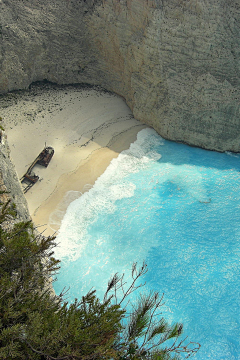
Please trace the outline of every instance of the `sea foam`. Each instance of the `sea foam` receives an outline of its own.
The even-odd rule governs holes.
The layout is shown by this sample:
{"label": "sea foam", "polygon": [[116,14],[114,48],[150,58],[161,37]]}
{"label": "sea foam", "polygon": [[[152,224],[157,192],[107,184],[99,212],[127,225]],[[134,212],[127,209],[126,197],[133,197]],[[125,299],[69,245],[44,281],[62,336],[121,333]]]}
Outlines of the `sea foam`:
{"label": "sea foam", "polygon": [[196,355],[195,360],[235,360],[239,359],[240,301],[239,296],[240,288],[239,284],[240,270],[239,262],[240,250],[240,173],[239,154],[221,154],[163,140],[154,130],[144,129],[138,135],[137,141],[126,151],[113,160],[106,171],[96,182],[92,188],[70,204],[63,220],[57,240],[60,244],[55,253],[62,261],[61,272],[53,286],[58,294],[64,286],[70,286],[68,297],[69,301],[79,298],[92,288],[97,289],[97,295],[102,299],[109,277],[116,272],[129,274],[132,262],[146,260],[148,267],[148,271],[143,280],[147,282],[144,290],[165,292],[166,312],[163,308],[163,313],[169,321],[183,321],[186,336],[192,341],[199,341],[202,346],[200,352]]}
{"label": "sea foam", "polygon": [[[90,224],[96,221],[99,213],[104,212],[110,213],[115,211],[115,202],[124,198],[132,197],[136,186],[125,179],[129,174],[138,172],[147,166],[150,162],[159,160],[162,155],[152,150],[155,144],[161,140],[155,131],[151,129],[147,129],[138,133],[137,140],[132,144],[128,150],[122,152],[117,159],[113,159],[105,172],[95,182],[94,187],[71,203],[68,207],[65,215],[61,223],[59,234],[57,238],[58,246],[55,252],[56,256],[62,259],[68,259],[74,261],[80,257],[88,241],[87,229]],[[57,209],[55,216],[59,218],[62,214],[61,209]],[[50,221],[54,224],[54,216],[52,215]],[[69,193],[65,197],[69,200]],[[60,216],[58,214],[59,210]]]}

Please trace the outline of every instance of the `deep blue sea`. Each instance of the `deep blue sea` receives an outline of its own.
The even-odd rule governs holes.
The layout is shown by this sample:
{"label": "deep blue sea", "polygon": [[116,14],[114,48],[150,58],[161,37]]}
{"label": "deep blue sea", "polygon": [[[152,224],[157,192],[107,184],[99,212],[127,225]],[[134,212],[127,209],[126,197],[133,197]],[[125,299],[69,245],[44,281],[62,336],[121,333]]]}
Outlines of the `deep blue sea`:
{"label": "deep blue sea", "polygon": [[128,272],[133,262],[141,264],[144,259],[148,266],[148,273],[144,276],[145,290],[156,290],[164,294],[165,305],[164,316],[171,322],[182,322],[184,326],[184,334],[191,341],[197,341],[202,345],[194,360],[233,360],[240,359],[240,175],[240,154],[212,152],[164,140],[153,129],[144,129],[138,135],[137,141],[131,145],[130,149],[121,153],[118,158],[113,160],[108,168],[91,189],[78,199],[71,203],[63,220],[57,240],[59,244],[55,255],[62,260],[61,271],[53,287],[58,294],[65,286],[70,288],[68,295],[69,302],[86,294],[92,288],[97,289],[98,296],[102,297],[111,274]]}

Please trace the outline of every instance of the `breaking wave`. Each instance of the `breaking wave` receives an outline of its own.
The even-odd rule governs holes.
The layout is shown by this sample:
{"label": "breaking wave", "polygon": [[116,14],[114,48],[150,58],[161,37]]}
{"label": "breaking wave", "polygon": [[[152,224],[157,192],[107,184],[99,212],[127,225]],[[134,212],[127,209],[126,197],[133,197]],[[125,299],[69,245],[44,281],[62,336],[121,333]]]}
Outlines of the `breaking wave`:
{"label": "breaking wave", "polygon": [[138,135],[137,139],[128,150],[121,153],[111,164],[90,190],[71,202],[63,219],[57,240],[59,244],[55,255],[62,260],[61,272],[53,286],[58,294],[64,286],[71,286],[68,294],[70,302],[84,294],[92,288],[97,289],[97,294],[102,298],[109,278],[115,272],[127,272],[131,267],[132,262],[146,260],[149,270],[144,279],[147,283],[146,289],[164,292],[168,311],[166,315],[170,321],[180,321],[184,323],[185,334],[190,340],[201,342],[201,351],[196,355],[195,360],[234,360],[239,359],[240,341],[239,337],[240,323],[239,309],[240,305],[239,263],[240,249],[240,172],[239,154],[212,152],[164,140],[152,129],[144,129]]}

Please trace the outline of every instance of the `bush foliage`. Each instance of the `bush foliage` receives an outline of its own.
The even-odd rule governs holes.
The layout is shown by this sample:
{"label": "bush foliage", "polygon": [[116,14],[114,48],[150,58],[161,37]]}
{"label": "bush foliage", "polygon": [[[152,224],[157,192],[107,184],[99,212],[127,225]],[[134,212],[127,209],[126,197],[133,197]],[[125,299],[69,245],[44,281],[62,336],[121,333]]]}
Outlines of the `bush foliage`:
{"label": "bush foliage", "polygon": [[[17,224],[10,230],[4,230],[4,226],[0,226],[0,359],[45,359],[50,360],[79,359],[84,360],[107,359],[131,360],[140,359],[153,359],[157,360],[178,359],[180,354],[187,358],[197,351],[200,345],[192,343],[185,345],[179,338],[182,332],[182,324],[168,325],[158,312],[162,305],[162,299],[157,292],[146,295],[140,295],[134,306],[127,304],[127,309],[131,308],[130,315],[126,310],[126,303],[131,293],[142,286],[137,285],[137,279],[147,271],[145,263],[138,269],[135,263],[132,270],[132,282],[127,289],[123,276],[116,275],[109,281],[104,300],[100,301],[97,297],[95,291],[91,291],[80,299],[71,304],[65,302],[63,293],[58,296],[54,294],[50,285],[52,276],[59,270],[60,262],[54,258],[53,249],[55,245],[53,237],[44,238],[40,235],[36,236],[31,222]],[[3,224],[7,217],[7,207],[3,207],[0,217],[0,223]],[[166,341],[169,345],[170,338],[170,345],[165,346]]]}

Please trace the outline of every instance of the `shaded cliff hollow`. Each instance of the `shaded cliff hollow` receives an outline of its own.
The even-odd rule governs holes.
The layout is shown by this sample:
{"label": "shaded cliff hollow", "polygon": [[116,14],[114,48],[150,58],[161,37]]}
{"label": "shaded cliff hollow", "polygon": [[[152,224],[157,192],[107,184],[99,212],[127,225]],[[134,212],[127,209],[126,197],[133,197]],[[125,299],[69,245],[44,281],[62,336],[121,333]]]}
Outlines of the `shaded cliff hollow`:
{"label": "shaded cliff hollow", "polygon": [[240,88],[239,70],[240,66],[240,3],[234,0],[65,0],[0,0],[0,92],[25,88],[35,81],[44,79],[61,84],[85,82],[100,85],[124,97],[136,118],[153,127],[165,138],[219,151],[240,151],[240,131],[239,110]]}

